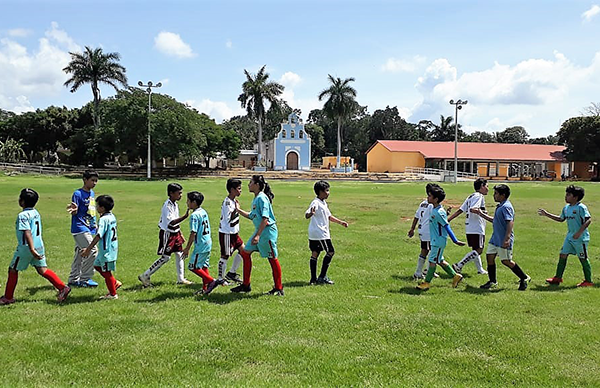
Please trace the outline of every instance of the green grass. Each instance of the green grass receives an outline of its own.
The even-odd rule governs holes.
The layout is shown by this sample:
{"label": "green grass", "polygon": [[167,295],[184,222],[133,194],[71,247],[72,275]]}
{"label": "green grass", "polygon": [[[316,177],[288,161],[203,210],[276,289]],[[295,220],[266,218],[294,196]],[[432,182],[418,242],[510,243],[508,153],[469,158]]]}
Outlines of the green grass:
{"label": "green grass", "polygon": [[[599,385],[600,288],[576,289],[583,276],[579,262],[570,258],[562,287],[547,287],[543,280],[553,274],[567,226],[536,215],[538,206],[558,214],[564,203],[564,183],[514,183],[511,199],[516,209],[514,258],[534,280],[526,292],[517,291],[516,277],[504,266],[498,266],[499,290],[484,293],[477,287],[488,279],[476,274],[472,263],[465,268],[466,280],[455,290],[446,274],[434,281],[431,291],[418,293],[411,278],[419,251],[418,239],[406,237],[416,207],[424,194],[424,184],[381,184],[366,182],[332,182],[330,205],[333,214],[351,222],[348,230],[332,223],[332,236],[337,252],[329,272],[335,286],[309,286],[307,226],[304,213],[312,198],[312,182],[271,181],[276,196],[274,206],[280,232],[279,247],[286,296],[281,298],[262,295],[273,286],[268,262],[255,256],[252,294],[234,295],[224,286],[205,298],[193,297],[199,279],[189,272],[187,277],[197,282],[193,287],[175,285],[175,269],[170,262],[152,278],[158,287],[142,290],[136,277],[156,259],[157,224],[168,182],[100,180],[96,194],[111,194],[116,202],[114,212],[119,222],[120,251],[116,275],[124,284],[119,301],[97,301],[106,288],[74,290],[66,304],[56,305],[54,289],[31,269],[21,274],[16,292],[17,303],[0,309],[0,326],[4,334],[0,346],[0,384],[7,386],[123,385],[344,386],[484,386],[515,385],[524,386]],[[19,209],[17,199],[21,187],[32,187],[41,194],[38,209],[42,215],[48,264],[64,281],[68,277],[74,246],[65,209],[73,190],[82,184],[78,179],[26,176],[14,177],[0,176],[0,249],[6,269],[14,251],[14,221]],[[216,235],[225,183],[222,179],[180,180],[185,190],[203,191],[213,231],[212,273],[216,271],[219,250]],[[471,190],[470,184],[446,185],[447,203],[459,206]],[[584,201],[593,215],[600,215],[600,191],[595,184],[584,184],[587,194]],[[598,273],[599,224],[591,223],[591,258],[593,270]],[[449,243],[445,256],[451,263],[460,259],[468,250]],[[243,218],[241,234],[244,241],[251,234],[252,224]],[[252,198],[245,185],[240,201],[247,210]],[[463,217],[452,223],[457,236],[464,236]],[[493,197],[487,195],[488,207],[493,210]]]}

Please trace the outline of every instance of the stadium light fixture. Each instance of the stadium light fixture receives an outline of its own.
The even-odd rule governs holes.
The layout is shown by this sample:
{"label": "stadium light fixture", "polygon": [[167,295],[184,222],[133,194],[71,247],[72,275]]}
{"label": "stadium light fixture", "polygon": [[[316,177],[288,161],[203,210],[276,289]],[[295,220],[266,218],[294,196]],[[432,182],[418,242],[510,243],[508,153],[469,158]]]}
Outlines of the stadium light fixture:
{"label": "stadium light fixture", "polygon": [[457,178],[458,170],[457,168],[458,158],[458,110],[462,109],[462,106],[467,104],[468,102],[467,100],[463,100],[459,99],[456,103],[452,98],[449,102],[450,104],[455,106],[455,141],[454,164],[454,183],[457,183]]}
{"label": "stadium light fixture", "polygon": [[138,86],[146,88],[145,90],[148,94],[149,99],[148,100],[148,123],[147,146],[147,178],[151,180],[151,102],[152,88],[158,88],[162,87],[162,83],[158,82],[155,86],[152,81],[148,81],[145,85],[142,81],[138,81]]}

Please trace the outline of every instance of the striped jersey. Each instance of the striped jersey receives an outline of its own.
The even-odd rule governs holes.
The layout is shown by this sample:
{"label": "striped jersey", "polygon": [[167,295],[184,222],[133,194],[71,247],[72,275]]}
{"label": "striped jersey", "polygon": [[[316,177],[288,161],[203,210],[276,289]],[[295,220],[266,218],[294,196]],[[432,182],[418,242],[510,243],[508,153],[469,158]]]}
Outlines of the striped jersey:
{"label": "striped jersey", "polygon": [[431,211],[433,208],[432,204],[428,203],[426,198],[419,206],[414,217],[418,219],[418,230],[419,236],[421,241],[430,241],[430,235],[429,224],[431,215]]}
{"label": "striped jersey", "polygon": [[235,200],[233,200],[228,197],[226,197],[223,202],[219,227],[219,232],[226,234],[235,234],[239,233],[239,214],[236,208]]}
{"label": "striped jersey", "polygon": [[178,203],[174,202],[169,199],[167,199],[164,203],[162,208],[161,215],[158,225],[161,230],[166,231],[172,233],[176,233],[180,231],[180,225],[169,225],[171,221],[176,219],[180,217],[179,212]]}

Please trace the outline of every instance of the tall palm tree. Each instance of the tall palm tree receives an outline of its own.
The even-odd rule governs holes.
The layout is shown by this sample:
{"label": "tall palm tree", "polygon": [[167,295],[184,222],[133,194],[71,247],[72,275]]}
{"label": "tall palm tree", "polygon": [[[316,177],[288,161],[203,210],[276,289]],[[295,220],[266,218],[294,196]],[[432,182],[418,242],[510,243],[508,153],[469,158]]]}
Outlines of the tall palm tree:
{"label": "tall palm tree", "polygon": [[282,94],[285,86],[273,81],[269,81],[269,74],[265,72],[266,64],[254,76],[245,69],[246,80],[242,85],[242,92],[237,99],[241,103],[241,107],[247,110],[248,117],[256,122],[258,131],[258,161],[262,161],[262,127],[265,117],[265,101],[267,101],[273,106],[279,106],[278,96]]}
{"label": "tall palm tree", "polygon": [[320,101],[327,96],[327,100],[324,105],[323,110],[330,118],[337,121],[337,168],[340,168],[341,146],[341,129],[343,121],[351,115],[356,105],[355,99],[357,94],[356,90],[348,84],[356,80],[352,77],[344,80],[328,75],[330,86],[322,91],[318,96]]}
{"label": "tall palm tree", "polygon": [[98,110],[101,97],[99,84],[103,83],[111,85],[117,92],[119,84],[127,88],[127,80],[125,67],[118,63],[121,57],[119,53],[104,53],[101,47],[93,49],[87,45],[82,53],[76,53],[70,52],[71,60],[68,65],[62,70],[72,76],[63,85],[70,88],[70,92],[75,92],[84,84],[89,83],[93,92],[94,112],[94,124],[97,130],[100,124]]}

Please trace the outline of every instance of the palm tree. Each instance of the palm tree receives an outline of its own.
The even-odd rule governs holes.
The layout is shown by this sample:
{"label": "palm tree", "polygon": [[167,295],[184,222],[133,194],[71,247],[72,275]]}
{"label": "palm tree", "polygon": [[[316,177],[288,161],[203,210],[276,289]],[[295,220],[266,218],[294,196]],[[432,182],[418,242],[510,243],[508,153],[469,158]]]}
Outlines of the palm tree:
{"label": "palm tree", "polygon": [[341,127],[344,120],[349,117],[355,108],[356,104],[355,98],[357,94],[355,89],[348,84],[356,80],[352,77],[344,80],[328,75],[330,86],[322,91],[318,96],[320,101],[327,96],[327,100],[324,105],[323,110],[330,118],[337,121],[337,168],[340,168],[341,146]]}
{"label": "palm tree", "polygon": [[[438,125],[434,124],[432,132],[432,139],[435,141],[455,141],[455,131],[454,118],[451,116],[446,116],[440,115],[440,124]],[[458,123],[458,128],[457,135],[459,141],[463,139],[467,135],[461,129],[462,125]]]}
{"label": "palm tree", "polygon": [[100,124],[98,111],[101,98],[99,86],[99,82],[111,85],[117,92],[119,84],[127,88],[127,80],[125,67],[118,63],[121,57],[119,53],[104,53],[102,48],[93,49],[86,45],[83,53],[76,53],[70,52],[71,60],[68,65],[62,70],[72,76],[63,85],[70,88],[70,92],[75,92],[84,84],[89,83],[93,93],[94,113],[93,117],[95,127],[97,130]]}
{"label": "palm tree", "polygon": [[0,139],[0,160],[5,162],[14,163],[26,158],[26,155],[23,149],[23,147],[26,143],[21,140],[16,140],[9,137],[3,143]]}
{"label": "palm tree", "polygon": [[241,107],[246,109],[248,117],[257,123],[258,131],[258,162],[262,161],[262,127],[265,117],[265,101],[267,101],[273,106],[279,106],[278,96],[282,94],[285,86],[273,81],[269,81],[269,74],[265,72],[266,65],[264,65],[255,76],[244,70],[246,76],[246,80],[242,85],[242,91],[237,100],[241,102]]}

